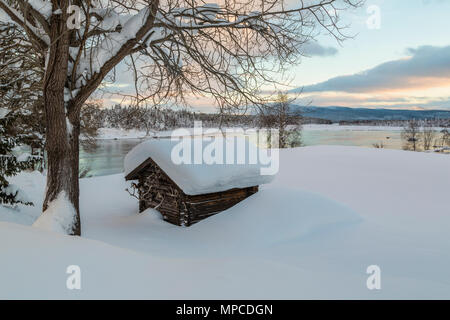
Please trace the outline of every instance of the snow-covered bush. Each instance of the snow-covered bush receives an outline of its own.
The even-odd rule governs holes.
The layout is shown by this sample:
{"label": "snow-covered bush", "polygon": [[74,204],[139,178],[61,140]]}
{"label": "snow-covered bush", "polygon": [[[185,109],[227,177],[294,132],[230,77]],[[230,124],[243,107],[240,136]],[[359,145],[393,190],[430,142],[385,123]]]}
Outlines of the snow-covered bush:
{"label": "snow-covered bush", "polygon": [[14,126],[14,121],[19,115],[6,109],[0,109],[0,204],[13,205],[19,203],[27,205],[32,205],[32,203],[20,188],[12,184],[10,184],[7,178],[15,175],[21,171],[27,169],[32,168],[38,160],[37,158],[28,154],[23,154],[17,157],[13,153],[13,149],[26,141],[27,136],[22,134],[17,134],[17,130]]}

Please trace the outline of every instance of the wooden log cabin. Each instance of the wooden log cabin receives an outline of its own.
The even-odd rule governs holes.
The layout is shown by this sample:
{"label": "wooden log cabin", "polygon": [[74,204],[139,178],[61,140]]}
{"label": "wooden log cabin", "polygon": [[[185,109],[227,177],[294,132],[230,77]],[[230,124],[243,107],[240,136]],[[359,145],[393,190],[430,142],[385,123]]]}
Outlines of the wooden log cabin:
{"label": "wooden log cabin", "polygon": [[[260,184],[269,182],[273,177],[261,175],[258,165],[239,164],[235,163],[229,164],[188,164],[184,163],[176,164],[174,160],[172,151],[177,144],[167,139],[153,139],[142,143],[134,148],[125,158],[125,180],[134,180],[132,186],[137,192],[140,213],[148,208],[154,208],[160,212],[164,220],[176,225],[189,226],[201,220],[223,211],[231,207],[257,192]],[[229,146],[229,142],[223,144],[224,151]],[[202,142],[202,150],[206,145]]]}

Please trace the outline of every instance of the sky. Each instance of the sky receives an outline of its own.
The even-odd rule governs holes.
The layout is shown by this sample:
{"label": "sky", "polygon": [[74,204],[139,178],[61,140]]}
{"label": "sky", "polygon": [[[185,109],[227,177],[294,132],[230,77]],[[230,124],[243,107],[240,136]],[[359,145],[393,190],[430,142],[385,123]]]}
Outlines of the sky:
{"label": "sky", "polygon": [[356,35],[354,39],[346,40],[341,47],[328,38],[319,39],[320,45],[337,48],[336,52],[325,56],[313,56],[305,60],[292,72],[296,74],[292,85],[296,87],[293,92],[302,90],[302,96],[313,105],[322,106],[337,106],[404,109],[450,109],[450,0],[366,0],[365,6],[346,17],[352,24],[349,32]]}
{"label": "sky", "polygon": [[[309,103],[315,106],[338,106],[372,108],[413,109],[443,109],[450,110],[450,0],[365,0],[365,5],[355,11],[347,12],[342,16],[344,23],[351,23],[345,34],[355,36],[339,44],[330,36],[319,36],[316,43],[310,44],[306,50],[310,56],[302,58],[301,64],[290,69],[287,78],[293,79],[287,88],[294,95],[301,91],[299,103]],[[134,92],[132,74],[119,72],[116,83],[110,88],[124,92]],[[203,98],[192,98],[191,103],[195,109],[206,111],[214,111],[210,100]],[[119,97],[103,97],[105,106],[121,102]],[[300,0],[287,0],[294,4]]]}
{"label": "sky", "polygon": [[[309,56],[302,58],[301,64],[292,68],[286,78],[293,79],[287,88],[296,97],[301,90],[298,103],[316,106],[338,106],[372,108],[411,109],[439,109],[450,110],[450,0],[366,0],[365,5],[355,11],[347,12],[342,16],[344,23],[351,23],[345,34],[354,36],[340,44],[330,36],[319,36],[316,43],[310,44],[306,50]],[[215,110],[210,99],[197,97],[190,100],[193,108],[201,111],[210,112]],[[133,90],[132,81],[119,79],[115,88],[124,91]],[[122,98],[113,98],[105,101],[106,105],[120,102]],[[294,3],[298,0],[289,0]]]}

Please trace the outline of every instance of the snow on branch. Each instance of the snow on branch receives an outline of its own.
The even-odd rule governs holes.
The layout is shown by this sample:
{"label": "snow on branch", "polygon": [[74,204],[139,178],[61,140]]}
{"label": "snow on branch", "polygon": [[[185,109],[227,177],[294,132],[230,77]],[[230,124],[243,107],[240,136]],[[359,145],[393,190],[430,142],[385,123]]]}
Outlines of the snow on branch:
{"label": "snow on branch", "polygon": [[19,2],[23,5],[27,2],[34,10],[38,12],[47,19],[51,18],[52,12],[52,6],[51,2],[47,1],[39,0],[31,0],[27,1],[19,0]]}
{"label": "snow on branch", "polygon": [[[23,28],[34,42],[42,49],[47,48],[50,43],[48,35],[49,27],[45,15],[41,15],[43,13],[37,10],[27,2],[22,0],[15,1],[15,6],[8,4],[6,0],[0,0],[0,8],[5,12],[12,22]],[[31,17],[25,16],[24,14],[25,12],[30,13]],[[46,14],[46,9],[42,11]],[[44,7],[48,9],[47,5]]]}
{"label": "snow on branch", "polygon": [[[146,7],[126,22],[120,32],[114,32],[107,35],[98,45],[88,49],[85,56],[81,60],[78,66],[78,70],[77,75],[80,76],[80,83],[76,86],[84,85],[86,80],[89,80],[93,74],[100,72],[105,63],[115,56],[128,41],[135,39],[139,30],[143,27],[147,20],[148,16],[148,10]],[[117,15],[109,14],[109,19],[103,20],[101,25],[117,26],[119,20]]]}
{"label": "snow on branch", "polygon": [[[98,39],[96,44],[79,49],[84,51],[82,56],[78,53],[78,61],[75,61],[72,72],[75,76],[74,85],[71,89],[76,90],[76,101],[85,101],[91,94],[101,83],[106,75],[119,63],[128,55],[132,53],[134,49],[153,27],[154,21],[158,7],[158,1],[154,1],[151,5],[143,8],[137,13],[128,17],[124,23],[120,25],[120,30],[102,35],[102,38]],[[119,27],[119,23],[122,19],[114,14],[110,14],[108,18],[101,23],[105,24],[109,24],[110,27]],[[77,108],[82,107],[77,104]]]}

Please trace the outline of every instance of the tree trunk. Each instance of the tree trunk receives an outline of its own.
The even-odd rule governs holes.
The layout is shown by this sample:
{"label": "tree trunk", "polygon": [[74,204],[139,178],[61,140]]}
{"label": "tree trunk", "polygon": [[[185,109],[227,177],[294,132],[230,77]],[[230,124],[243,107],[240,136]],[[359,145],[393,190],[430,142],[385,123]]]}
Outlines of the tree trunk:
{"label": "tree trunk", "polygon": [[69,48],[69,32],[67,32],[66,19],[65,15],[67,3],[63,2],[62,7],[63,15],[53,15],[51,22],[51,45],[49,49],[43,91],[47,125],[46,130],[46,147],[48,158],[47,188],[43,208],[43,216],[50,207],[51,203],[63,196],[65,204],[69,203],[73,208],[67,208],[74,213],[73,221],[67,222],[65,219],[62,223],[68,223],[61,226],[68,235],[81,235],[81,229],[79,207],[79,184],[78,180],[79,160],[79,112],[73,111],[65,96],[65,88],[67,84]]}
{"label": "tree trunk", "polygon": [[63,193],[68,201],[71,203],[76,213],[73,225],[64,227],[69,227],[68,234],[73,235],[81,235],[81,228],[79,206],[79,182],[78,178],[79,168],[79,133],[80,127],[76,120],[72,123],[65,114],[64,102],[58,101],[50,93],[46,99],[47,121],[47,143],[46,143],[48,159],[47,189],[43,207],[44,215],[50,203],[58,198]]}

